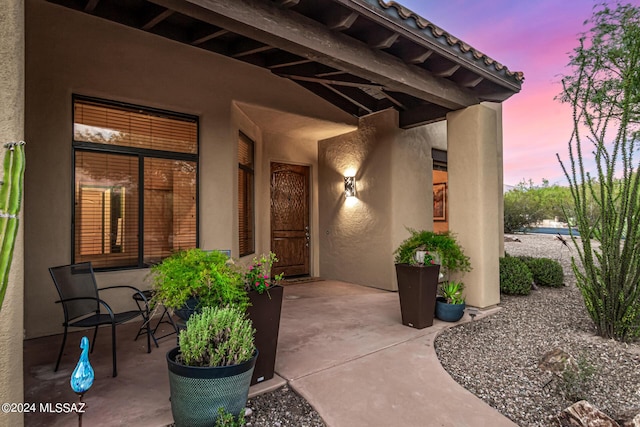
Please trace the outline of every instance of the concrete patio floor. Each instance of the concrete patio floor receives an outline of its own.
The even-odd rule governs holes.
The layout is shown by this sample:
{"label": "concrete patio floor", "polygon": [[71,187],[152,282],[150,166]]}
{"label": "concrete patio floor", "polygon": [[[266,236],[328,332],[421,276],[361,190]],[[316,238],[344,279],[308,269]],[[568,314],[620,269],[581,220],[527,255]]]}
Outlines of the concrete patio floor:
{"label": "concrete patio floor", "polygon": [[[435,320],[433,327],[417,330],[401,325],[398,294],[336,281],[320,281],[285,286],[275,378],[251,388],[250,396],[277,388],[287,383],[317,410],[328,426],[477,426],[506,427],[516,425],[453,381],[438,362],[433,345],[436,334],[453,325]],[[83,400],[88,404],[82,422],[88,426],[140,426],[161,427],[172,423],[165,353],[176,345],[175,335],[160,340],[160,346],[147,355],[145,340],[131,341],[138,329],[139,321],[118,329],[118,377],[111,378],[110,337],[107,330],[100,330],[95,352],[89,357],[96,373],[95,383]],[[69,385],[69,378],[80,353],[79,342],[83,332],[70,334],[59,371],[54,374],[53,369],[62,336],[53,336],[24,341],[25,402],[78,402]],[[25,415],[25,426],[67,426],[76,424],[76,414],[37,413]],[[491,314],[481,311],[478,318]]]}

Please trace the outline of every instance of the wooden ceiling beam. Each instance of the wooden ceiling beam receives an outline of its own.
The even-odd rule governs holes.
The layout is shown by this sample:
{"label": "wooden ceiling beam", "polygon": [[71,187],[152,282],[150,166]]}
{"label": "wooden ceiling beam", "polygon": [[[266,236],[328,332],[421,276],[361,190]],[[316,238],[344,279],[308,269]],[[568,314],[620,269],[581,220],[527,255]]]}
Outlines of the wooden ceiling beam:
{"label": "wooden ceiling beam", "polygon": [[328,85],[349,87],[362,88],[368,88],[380,90],[384,88],[378,85],[361,83],[336,80],[332,80],[319,78],[310,77],[293,75],[288,75],[280,74],[280,76],[294,80],[310,82],[323,84],[324,85],[328,84]]}
{"label": "wooden ceiling beam", "polygon": [[366,95],[361,91],[362,97],[358,96],[353,92],[347,92],[347,88],[335,88],[327,84],[323,84],[324,87],[342,97],[359,108],[363,110],[368,114],[376,110],[371,106],[362,98]]}
{"label": "wooden ceiling beam", "polygon": [[328,13],[324,20],[325,23],[329,29],[336,31],[343,31],[349,29],[355,22],[359,15],[355,12],[352,11],[348,11],[344,13]]}
{"label": "wooden ceiling beam", "polygon": [[166,10],[158,14],[152,18],[145,24],[141,27],[142,30],[147,31],[154,27],[158,24],[163,21],[174,13],[174,11],[169,9],[166,9]]}
{"label": "wooden ceiling beam", "polygon": [[470,90],[460,87],[453,82],[434,76],[425,70],[407,64],[392,55],[372,48],[340,32],[332,31],[320,23],[290,10],[280,8],[273,3],[260,0],[248,0],[230,2],[226,0],[148,0],[153,3],[216,26],[258,41],[264,44],[301,56],[381,85],[393,91],[403,92],[428,102],[452,109],[458,109],[476,104],[480,101]]}
{"label": "wooden ceiling beam", "polygon": [[399,36],[397,33],[391,33],[385,34],[377,33],[368,33],[366,43],[371,47],[375,49],[385,49],[390,47],[398,40]]}
{"label": "wooden ceiling beam", "polygon": [[192,45],[199,45],[210,40],[217,38],[229,33],[229,31],[224,29],[220,29],[220,30],[213,32],[207,34],[196,38],[192,41],[189,43]]}
{"label": "wooden ceiling beam", "polygon": [[87,13],[92,13],[95,9],[97,6],[99,2],[99,0],[88,0],[86,5],[85,6],[84,11]]}

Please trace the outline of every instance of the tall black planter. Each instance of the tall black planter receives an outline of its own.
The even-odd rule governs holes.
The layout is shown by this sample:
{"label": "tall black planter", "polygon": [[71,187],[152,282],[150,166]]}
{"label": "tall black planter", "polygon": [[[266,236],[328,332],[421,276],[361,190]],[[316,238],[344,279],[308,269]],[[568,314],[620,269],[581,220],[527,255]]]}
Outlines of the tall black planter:
{"label": "tall black planter", "polygon": [[259,356],[256,363],[251,381],[251,385],[273,378],[276,358],[277,346],[283,294],[283,286],[275,286],[270,288],[268,293],[249,292],[249,297],[251,305],[247,308],[248,315],[256,331],[254,339],[255,345],[259,352]]}
{"label": "tall black planter", "polygon": [[402,324],[418,329],[422,329],[426,327],[432,326],[435,309],[440,265],[422,266],[415,266],[407,264],[396,264],[396,269],[402,318]]}

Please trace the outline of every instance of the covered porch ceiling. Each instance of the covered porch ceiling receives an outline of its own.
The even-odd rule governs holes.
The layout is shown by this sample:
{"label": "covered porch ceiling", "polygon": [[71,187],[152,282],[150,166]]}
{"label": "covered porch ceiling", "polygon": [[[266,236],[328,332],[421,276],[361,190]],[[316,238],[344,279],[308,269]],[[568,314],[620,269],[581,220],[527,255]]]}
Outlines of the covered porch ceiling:
{"label": "covered porch ceiling", "polygon": [[520,91],[524,76],[519,72],[514,72],[397,3],[379,0],[54,0],[48,1],[264,68],[279,76],[289,79],[356,117],[391,108],[398,109],[401,128],[408,128],[444,119],[448,112],[486,101],[501,102]]}

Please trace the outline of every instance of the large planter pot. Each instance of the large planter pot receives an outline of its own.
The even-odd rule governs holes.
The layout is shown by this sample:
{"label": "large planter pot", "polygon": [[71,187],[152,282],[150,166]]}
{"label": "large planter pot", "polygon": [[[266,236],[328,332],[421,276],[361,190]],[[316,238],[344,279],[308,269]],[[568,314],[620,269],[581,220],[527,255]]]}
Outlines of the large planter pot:
{"label": "large planter pot", "polygon": [[407,264],[396,264],[396,269],[401,310],[402,320],[402,324],[418,329],[422,329],[433,325],[433,321],[438,284],[440,265],[422,266],[415,266]]}
{"label": "large planter pot", "polygon": [[214,425],[218,415],[218,409],[223,407],[226,412],[237,416],[246,405],[251,378],[258,354],[257,349],[252,359],[241,364],[221,367],[192,367],[176,363],[175,359],[179,352],[179,346],[167,352],[167,360],[169,373],[171,409],[176,427],[202,427]]}
{"label": "large planter pot", "polygon": [[189,317],[197,311],[196,308],[199,303],[199,299],[194,297],[188,299],[185,303],[182,308],[173,310],[177,317],[185,321],[189,319]]}
{"label": "large planter pot", "polygon": [[439,296],[436,301],[436,317],[441,320],[449,322],[455,322],[459,320],[463,317],[466,305],[465,303],[459,304],[451,304],[447,303],[445,299]]}
{"label": "large planter pot", "polygon": [[249,292],[249,297],[251,305],[247,308],[248,315],[256,331],[254,338],[255,345],[259,352],[259,356],[257,360],[251,381],[251,385],[273,378],[275,365],[282,303],[284,290],[282,286],[276,286],[269,289],[268,293]]}

